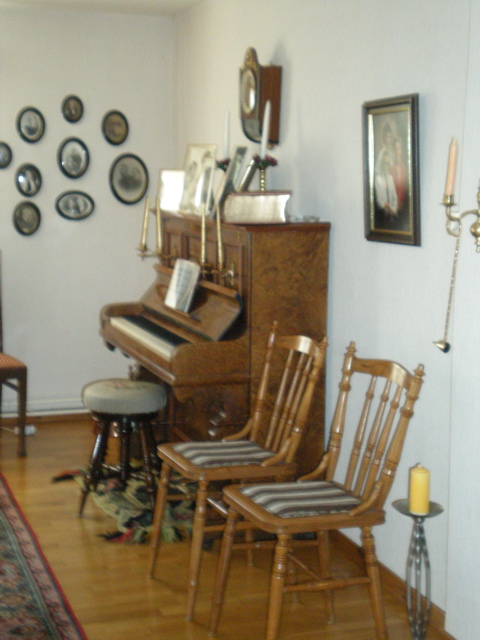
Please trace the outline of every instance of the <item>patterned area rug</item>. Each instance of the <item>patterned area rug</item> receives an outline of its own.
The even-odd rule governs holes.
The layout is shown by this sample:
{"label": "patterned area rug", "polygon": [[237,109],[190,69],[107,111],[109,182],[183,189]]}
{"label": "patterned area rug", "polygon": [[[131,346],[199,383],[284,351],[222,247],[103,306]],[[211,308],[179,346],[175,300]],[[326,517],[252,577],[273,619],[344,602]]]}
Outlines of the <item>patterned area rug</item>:
{"label": "patterned area rug", "polygon": [[3,476],[0,473],[0,640],[86,640],[86,636],[74,615],[40,548],[35,536],[25,519]]}
{"label": "patterned area rug", "polygon": [[[130,478],[125,491],[120,491],[118,478],[108,478],[99,482],[96,489],[88,496],[87,501],[92,499],[104,512],[114,519],[117,529],[106,533],[102,536],[108,541],[123,542],[144,543],[148,541],[153,521],[153,514],[144,481],[140,479]],[[175,542],[190,536],[192,530],[194,503],[189,497],[196,490],[196,484],[186,481],[180,476],[172,475],[169,491],[171,495],[175,494],[179,497],[178,501],[167,502],[164,520],[162,526],[162,539],[166,541]],[[79,473],[74,476],[79,485],[83,487],[83,476]],[[188,498],[183,500],[183,495]]]}

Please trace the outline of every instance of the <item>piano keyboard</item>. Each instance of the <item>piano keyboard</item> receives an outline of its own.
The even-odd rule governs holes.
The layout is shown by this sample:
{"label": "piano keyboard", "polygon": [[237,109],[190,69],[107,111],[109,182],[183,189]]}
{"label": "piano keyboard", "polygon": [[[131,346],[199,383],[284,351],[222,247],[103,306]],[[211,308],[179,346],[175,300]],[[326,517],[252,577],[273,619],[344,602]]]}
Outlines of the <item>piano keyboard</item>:
{"label": "piano keyboard", "polygon": [[110,318],[110,324],[115,328],[137,341],[161,356],[170,361],[177,345],[187,342],[175,334],[141,316],[118,316]]}

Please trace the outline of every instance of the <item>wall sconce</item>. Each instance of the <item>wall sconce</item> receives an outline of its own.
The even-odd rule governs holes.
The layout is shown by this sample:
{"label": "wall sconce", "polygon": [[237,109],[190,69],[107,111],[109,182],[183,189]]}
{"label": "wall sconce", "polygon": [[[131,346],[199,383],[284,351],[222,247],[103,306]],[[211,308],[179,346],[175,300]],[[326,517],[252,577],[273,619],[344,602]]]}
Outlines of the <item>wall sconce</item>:
{"label": "wall sconce", "polygon": [[456,243],[450,287],[446,319],[444,338],[433,343],[446,354],[450,349],[452,345],[447,341],[448,336],[449,322],[455,284],[462,228],[462,219],[471,214],[477,217],[470,227],[470,231],[475,239],[476,251],[480,254],[480,182],[477,193],[477,209],[468,210],[462,213],[454,213],[452,210],[455,205],[454,198],[454,189],[458,151],[458,145],[456,140],[453,138],[450,146],[445,192],[443,203],[447,218],[446,228],[449,235],[456,237]]}

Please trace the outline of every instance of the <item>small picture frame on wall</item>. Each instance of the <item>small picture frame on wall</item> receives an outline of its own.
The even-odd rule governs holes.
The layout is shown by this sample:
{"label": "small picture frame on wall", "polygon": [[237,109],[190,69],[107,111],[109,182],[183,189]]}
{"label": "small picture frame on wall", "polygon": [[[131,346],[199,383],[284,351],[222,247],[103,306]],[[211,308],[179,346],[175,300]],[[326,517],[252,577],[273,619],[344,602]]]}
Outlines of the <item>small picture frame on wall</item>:
{"label": "small picture frame on wall", "polygon": [[34,164],[25,163],[19,167],[16,173],[16,185],[19,192],[23,195],[28,197],[32,197],[36,195],[42,186],[42,177],[38,168]]}
{"label": "small picture frame on wall", "polygon": [[4,169],[9,166],[12,160],[12,151],[9,145],[5,142],[0,142],[0,169]]}
{"label": "small picture frame on wall", "polygon": [[122,144],[127,139],[129,128],[126,117],[119,111],[113,110],[106,113],[102,121],[102,132],[107,141],[111,144],[116,145]]}
{"label": "small picture frame on wall", "polygon": [[61,109],[64,117],[68,122],[72,123],[76,123],[82,118],[84,109],[83,104],[80,98],[74,95],[68,95],[63,100]]}
{"label": "small picture frame on wall", "polygon": [[365,236],[367,240],[420,246],[419,160],[418,105],[418,93],[363,103],[364,186],[364,208]]}
{"label": "small picture frame on wall", "polygon": [[89,154],[88,149],[84,142],[80,139],[71,137],[64,140],[61,144],[58,150],[58,163],[61,170],[67,177],[74,179],[81,177],[87,170],[89,163]]}
{"label": "small picture frame on wall", "polygon": [[148,171],[143,161],[137,156],[133,154],[123,154],[115,159],[110,168],[109,180],[111,189],[116,198],[124,204],[134,204],[140,201],[144,196],[148,187]]}
{"label": "small picture frame on wall", "polygon": [[21,138],[25,141],[30,143],[34,143],[38,141],[43,137],[45,130],[45,121],[43,116],[39,110],[33,107],[26,107],[20,111],[17,117],[17,130]]}
{"label": "small picture frame on wall", "polygon": [[31,235],[37,231],[40,225],[41,219],[40,209],[34,203],[27,201],[25,201],[20,203],[15,207],[13,215],[13,223],[16,230],[22,235],[28,236]]}

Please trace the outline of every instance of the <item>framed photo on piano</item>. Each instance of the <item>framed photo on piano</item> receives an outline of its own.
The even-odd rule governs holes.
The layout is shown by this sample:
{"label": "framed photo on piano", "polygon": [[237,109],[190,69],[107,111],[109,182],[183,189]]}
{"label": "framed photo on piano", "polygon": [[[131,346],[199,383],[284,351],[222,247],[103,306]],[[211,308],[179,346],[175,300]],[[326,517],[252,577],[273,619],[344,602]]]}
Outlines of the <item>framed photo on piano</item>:
{"label": "framed photo on piano", "polygon": [[204,210],[206,216],[210,213],[212,195],[213,177],[216,165],[215,161],[216,149],[216,144],[188,144],[184,166],[185,175],[182,198],[180,204],[180,212],[188,214],[201,215]]}

